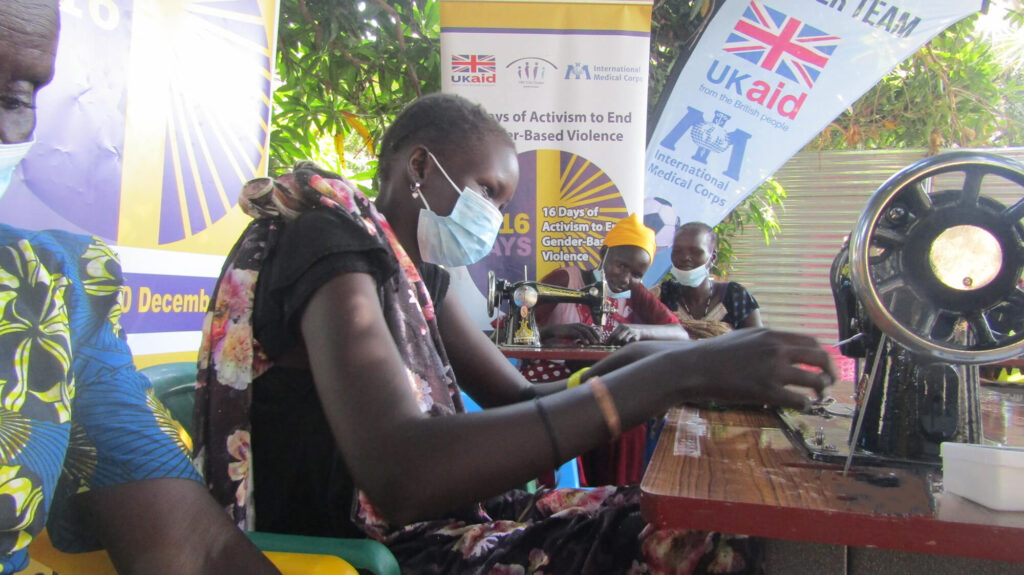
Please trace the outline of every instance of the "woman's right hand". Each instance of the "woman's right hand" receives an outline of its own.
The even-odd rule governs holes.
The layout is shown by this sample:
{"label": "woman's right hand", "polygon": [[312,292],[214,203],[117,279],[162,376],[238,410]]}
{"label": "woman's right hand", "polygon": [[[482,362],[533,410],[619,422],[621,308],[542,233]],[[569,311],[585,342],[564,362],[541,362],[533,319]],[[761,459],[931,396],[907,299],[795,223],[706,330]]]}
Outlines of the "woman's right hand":
{"label": "woman's right hand", "polygon": [[541,339],[543,343],[549,340],[570,340],[575,342],[579,345],[597,345],[602,343],[600,335],[595,327],[582,323],[573,323],[571,324],[561,324],[546,326],[541,329]]}
{"label": "woman's right hand", "polygon": [[819,398],[823,397],[825,389],[837,380],[837,373],[829,353],[814,337],[764,328],[748,328],[699,342],[697,355],[704,366],[702,393],[708,399],[729,402],[759,403],[801,409],[805,408],[810,401],[806,394],[787,388],[791,386],[813,390]]}
{"label": "woman's right hand", "polygon": [[828,353],[813,337],[763,328],[750,328],[699,341],[665,346],[665,350],[638,362],[647,377],[668,386],[668,392],[675,402],[703,399],[734,403],[768,404],[782,407],[803,408],[809,401],[807,395],[786,387],[791,386],[811,389],[820,397],[836,378],[835,368]]}

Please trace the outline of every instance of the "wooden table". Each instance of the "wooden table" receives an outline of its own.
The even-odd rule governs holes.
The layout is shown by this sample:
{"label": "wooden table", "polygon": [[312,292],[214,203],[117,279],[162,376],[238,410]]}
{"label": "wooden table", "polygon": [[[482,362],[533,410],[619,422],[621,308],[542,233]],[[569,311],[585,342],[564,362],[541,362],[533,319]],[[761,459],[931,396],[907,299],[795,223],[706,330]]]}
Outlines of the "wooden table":
{"label": "wooden table", "polygon": [[508,358],[523,359],[575,360],[598,361],[620,348],[609,346],[571,347],[540,347],[497,345],[498,349]]}
{"label": "wooden table", "polygon": [[[814,462],[786,434],[776,413],[767,411],[724,411],[683,407],[671,411],[641,487],[643,516],[657,526],[691,528],[813,542],[1024,562],[1024,513],[994,511],[954,495],[943,493],[938,471],[855,466],[844,478],[841,466]],[[1021,437],[1017,432],[1006,434],[1007,427],[1023,426],[1024,409],[1002,410],[1009,420],[1000,428],[991,421],[992,409],[999,409],[990,403],[987,423],[1004,436]],[[870,481],[899,481],[898,487],[882,487]]]}

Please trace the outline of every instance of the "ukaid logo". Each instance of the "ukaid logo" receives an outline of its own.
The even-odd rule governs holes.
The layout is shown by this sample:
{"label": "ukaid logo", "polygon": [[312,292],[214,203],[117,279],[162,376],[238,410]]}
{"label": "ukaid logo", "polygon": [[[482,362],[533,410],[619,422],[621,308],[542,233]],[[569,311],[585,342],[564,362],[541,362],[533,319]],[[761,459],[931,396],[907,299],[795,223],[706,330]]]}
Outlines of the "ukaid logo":
{"label": "ukaid logo", "polygon": [[752,0],[726,40],[723,50],[784,78],[773,86],[768,82],[758,80],[745,84],[752,76],[715,59],[705,75],[710,83],[721,85],[751,103],[774,111],[781,116],[792,120],[796,118],[807,96],[806,90],[811,90],[839,44],[840,39],[787,14],[769,7],[764,3]]}
{"label": "ukaid logo", "polygon": [[463,54],[451,56],[451,78],[453,83],[472,84],[496,84],[496,60],[494,55],[478,55]]}

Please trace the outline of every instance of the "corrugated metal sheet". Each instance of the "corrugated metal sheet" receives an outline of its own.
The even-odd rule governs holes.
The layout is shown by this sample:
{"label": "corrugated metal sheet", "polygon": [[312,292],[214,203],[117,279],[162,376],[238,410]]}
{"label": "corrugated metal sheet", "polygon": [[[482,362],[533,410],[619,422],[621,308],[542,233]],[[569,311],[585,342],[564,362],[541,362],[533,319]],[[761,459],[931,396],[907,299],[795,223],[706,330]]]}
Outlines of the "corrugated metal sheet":
{"label": "corrugated metal sheet", "polygon": [[[844,151],[800,152],[774,175],[789,194],[779,215],[782,232],[767,247],[756,229],[732,240],[736,258],[729,278],[746,286],[759,302],[765,323],[773,327],[814,335],[825,343],[837,340],[837,322],[828,277],[831,262],[855,224],[870,197],[885,180],[901,169],[925,157],[924,150],[888,150],[884,151]],[[986,179],[986,193],[1007,205],[1021,199],[1021,187],[1006,185],[991,192]],[[1004,148],[990,151],[1024,162],[1024,148]],[[951,187],[960,188],[960,184],[951,182]],[[945,187],[940,180],[936,186]]]}

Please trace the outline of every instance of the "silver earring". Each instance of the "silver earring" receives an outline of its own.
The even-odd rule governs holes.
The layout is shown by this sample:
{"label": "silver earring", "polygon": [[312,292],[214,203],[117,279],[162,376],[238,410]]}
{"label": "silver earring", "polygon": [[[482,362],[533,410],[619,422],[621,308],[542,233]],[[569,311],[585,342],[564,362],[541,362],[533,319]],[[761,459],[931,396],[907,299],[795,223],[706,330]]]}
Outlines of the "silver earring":
{"label": "silver earring", "polygon": [[420,186],[421,188],[420,182],[416,181],[418,182],[414,182],[412,186],[410,186],[410,190],[413,198],[419,198],[420,192]]}

